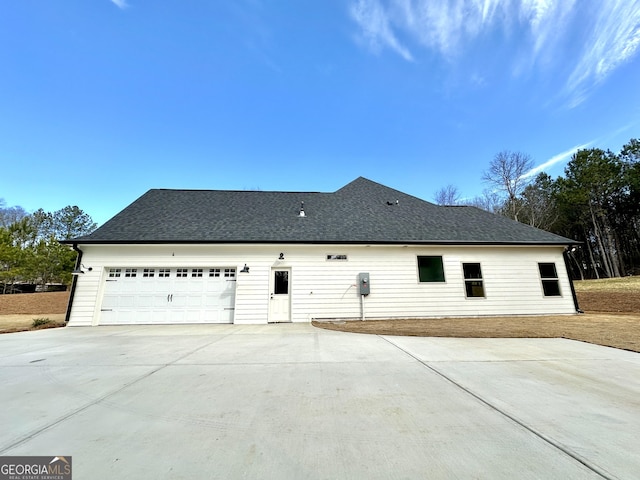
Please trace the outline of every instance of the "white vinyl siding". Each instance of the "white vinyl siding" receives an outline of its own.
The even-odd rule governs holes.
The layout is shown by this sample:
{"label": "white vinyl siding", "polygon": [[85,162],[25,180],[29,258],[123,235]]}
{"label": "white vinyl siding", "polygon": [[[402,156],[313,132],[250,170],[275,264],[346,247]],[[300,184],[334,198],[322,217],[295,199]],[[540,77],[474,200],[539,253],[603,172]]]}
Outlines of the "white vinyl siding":
{"label": "white vinyl siding", "polygon": [[[100,322],[100,307],[108,266],[119,267],[123,276],[126,268],[137,269],[138,279],[144,275],[144,269],[155,269],[155,281],[160,281],[164,269],[186,269],[189,277],[171,280],[191,280],[192,270],[203,268],[203,278],[209,275],[208,265],[221,266],[220,276],[225,275],[224,266],[236,268],[236,279],[234,323],[267,323],[270,297],[269,282],[272,268],[291,268],[291,317],[293,322],[307,322],[315,318],[362,318],[361,299],[357,289],[358,273],[369,272],[371,292],[364,300],[366,318],[407,318],[461,316],[549,314],[571,314],[576,312],[571,295],[543,297],[538,263],[556,263],[560,291],[570,291],[561,247],[445,246],[333,246],[331,250],[321,245],[129,245],[80,245],[84,264],[94,268],[79,278],[69,325],[94,325]],[[417,274],[417,256],[442,256],[446,281],[420,283]],[[485,299],[466,299],[462,263],[481,263]],[[327,261],[327,255],[337,252],[348,256],[348,261]],[[250,269],[249,273],[240,272],[245,263]],[[284,252],[284,260],[278,260],[280,252]]]}

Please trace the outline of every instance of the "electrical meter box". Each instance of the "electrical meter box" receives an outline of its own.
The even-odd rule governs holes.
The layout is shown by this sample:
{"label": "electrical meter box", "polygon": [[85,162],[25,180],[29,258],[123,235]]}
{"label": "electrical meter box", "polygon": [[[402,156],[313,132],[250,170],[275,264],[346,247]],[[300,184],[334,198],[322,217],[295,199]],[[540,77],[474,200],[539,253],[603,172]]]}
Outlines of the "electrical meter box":
{"label": "electrical meter box", "polygon": [[370,293],[370,282],[369,273],[359,273],[359,294],[362,295],[369,295]]}

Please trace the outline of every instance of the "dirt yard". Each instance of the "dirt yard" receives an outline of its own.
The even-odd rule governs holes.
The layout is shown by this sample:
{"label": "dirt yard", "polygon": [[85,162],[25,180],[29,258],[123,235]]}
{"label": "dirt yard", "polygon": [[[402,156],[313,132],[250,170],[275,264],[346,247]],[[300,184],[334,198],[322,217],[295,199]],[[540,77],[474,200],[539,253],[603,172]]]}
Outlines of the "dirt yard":
{"label": "dirt yard", "polygon": [[[65,314],[69,298],[69,291],[65,292],[49,292],[22,294],[0,295],[0,333],[7,333],[26,330],[48,328],[64,326],[64,322]],[[34,328],[32,326],[34,319],[49,319],[50,323]]]}
{"label": "dirt yard", "polygon": [[334,330],[361,333],[396,335],[441,337],[500,338],[516,337],[521,338],[566,338],[623,349],[640,352],[640,276],[614,279],[579,281],[574,283],[580,307],[586,313],[581,315],[501,317],[388,320],[333,322],[313,322],[314,326]]}
{"label": "dirt yard", "polygon": [[65,314],[69,298],[69,291],[65,292],[47,292],[27,294],[22,294],[0,295],[0,316],[16,314],[41,315],[58,314]]}
{"label": "dirt yard", "polygon": [[[452,337],[523,337],[538,338],[559,337],[572,339],[640,352],[640,276],[616,279],[594,280],[574,282],[580,306],[585,313],[581,315],[514,317],[502,317],[390,320],[335,322],[313,322],[318,327],[335,330],[377,334]],[[0,295],[0,333],[32,329],[33,320],[37,318],[49,318],[51,323],[40,328],[64,325],[64,318],[70,292],[51,292],[28,294]]]}

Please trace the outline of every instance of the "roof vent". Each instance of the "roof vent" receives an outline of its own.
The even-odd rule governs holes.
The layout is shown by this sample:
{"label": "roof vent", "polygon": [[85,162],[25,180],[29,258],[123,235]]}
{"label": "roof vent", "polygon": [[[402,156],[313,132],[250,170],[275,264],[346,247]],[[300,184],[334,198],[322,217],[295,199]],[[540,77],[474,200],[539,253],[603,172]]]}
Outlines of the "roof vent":
{"label": "roof vent", "polygon": [[390,201],[388,201],[385,203],[389,206],[395,205],[399,205],[399,200],[396,200],[395,203]]}
{"label": "roof vent", "polygon": [[305,214],[304,207],[304,203],[302,200],[299,213],[299,217],[304,217],[306,216]]}

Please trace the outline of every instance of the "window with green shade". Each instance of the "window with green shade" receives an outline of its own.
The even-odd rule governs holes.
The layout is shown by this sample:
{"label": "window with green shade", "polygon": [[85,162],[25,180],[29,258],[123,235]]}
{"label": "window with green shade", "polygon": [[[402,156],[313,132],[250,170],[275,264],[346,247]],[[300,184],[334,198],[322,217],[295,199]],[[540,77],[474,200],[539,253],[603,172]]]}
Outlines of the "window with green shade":
{"label": "window with green shade", "polygon": [[418,264],[419,282],[445,282],[445,278],[443,264],[442,256],[418,256]]}

